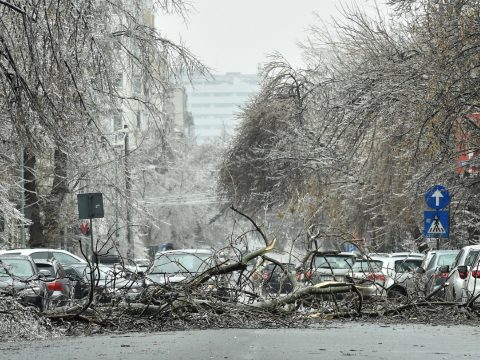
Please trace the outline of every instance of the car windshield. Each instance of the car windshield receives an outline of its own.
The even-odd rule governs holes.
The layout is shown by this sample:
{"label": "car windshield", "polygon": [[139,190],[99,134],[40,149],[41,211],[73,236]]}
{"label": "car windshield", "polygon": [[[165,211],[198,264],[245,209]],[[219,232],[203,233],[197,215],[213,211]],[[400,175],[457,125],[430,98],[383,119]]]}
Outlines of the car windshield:
{"label": "car windshield", "polygon": [[155,259],[152,270],[152,273],[196,273],[204,271],[211,266],[211,254],[178,253],[172,254],[162,254]]}
{"label": "car windshield", "polygon": [[333,255],[317,255],[315,258],[314,266],[318,268],[337,269],[350,269],[354,263],[354,258],[349,256]]}
{"label": "car windshield", "polygon": [[13,276],[23,278],[27,278],[33,276],[35,273],[33,268],[31,264],[28,260],[18,259],[11,259],[5,258],[0,260],[0,277],[8,277]]}
{"label": "car windshield", "polygon": [[381,271],[382,266],[383,262],[379,260],[364,260],[360,261],[356,261],[353,265],[352,268],[353,272],[377,272]]}

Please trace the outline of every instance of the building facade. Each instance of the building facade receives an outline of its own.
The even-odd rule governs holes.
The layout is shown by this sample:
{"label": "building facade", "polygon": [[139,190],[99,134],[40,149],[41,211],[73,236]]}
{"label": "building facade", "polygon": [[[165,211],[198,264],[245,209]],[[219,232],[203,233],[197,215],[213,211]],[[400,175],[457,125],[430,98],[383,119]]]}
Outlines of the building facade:
{"label": "building facade", "polygon": [[233,134],[238,123],[237,114],[241,111],[241,107],[259,90],[259,76],[255,74],[243,74],[235,72],[220,74],[214,75],[212,79],[198,76],[193,78],[191,82],[185,82],[188,98],[188,111],[192,114],[194,125],[194,135],[197,142],[202,143],[213,141],[220,139],[226,140]]}

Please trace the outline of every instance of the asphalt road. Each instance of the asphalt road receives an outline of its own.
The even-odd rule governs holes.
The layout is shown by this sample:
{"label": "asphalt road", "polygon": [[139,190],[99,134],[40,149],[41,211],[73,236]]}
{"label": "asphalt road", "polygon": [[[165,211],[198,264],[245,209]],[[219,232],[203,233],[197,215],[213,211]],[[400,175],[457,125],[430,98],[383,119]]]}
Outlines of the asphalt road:
{"label": "asphalt road", "polygon": [[153,333],[132,333],[120,335],[101,335],[86,337],[72,337],[40,341],[0,343],[0,359],[4,360],[79,360],[88,359],[113,360],[128,359],[135,360],[168,359],[185,360],[196,359],[239,359],[244,360],[265,359],[269,360],[296,359],[306,360],[354,358],[411,360],[416,359],[476,359],[480,358],[479,329],[475,327],[462,326],[385,325],[349,323],[332,324],[314,329],[211,330]]}

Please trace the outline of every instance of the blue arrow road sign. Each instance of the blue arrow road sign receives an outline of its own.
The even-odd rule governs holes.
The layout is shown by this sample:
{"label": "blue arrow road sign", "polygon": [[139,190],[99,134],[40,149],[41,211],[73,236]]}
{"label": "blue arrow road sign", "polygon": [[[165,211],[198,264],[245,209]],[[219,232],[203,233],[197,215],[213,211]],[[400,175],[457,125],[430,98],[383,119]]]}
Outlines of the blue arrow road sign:
{"label": "blue arrow road sign", "polygon": [[425,200],[428,206],[433,209],[438,210],[445,208],[449,204],[451,199],[450,195],[448,191],[444,186],[440,185],[436,185],[427,190],[425,194]]}
{"label": "blue arrow road sign", "polygon": [[424,211],[424,236],[430,238],[449,238],[449,211]]}

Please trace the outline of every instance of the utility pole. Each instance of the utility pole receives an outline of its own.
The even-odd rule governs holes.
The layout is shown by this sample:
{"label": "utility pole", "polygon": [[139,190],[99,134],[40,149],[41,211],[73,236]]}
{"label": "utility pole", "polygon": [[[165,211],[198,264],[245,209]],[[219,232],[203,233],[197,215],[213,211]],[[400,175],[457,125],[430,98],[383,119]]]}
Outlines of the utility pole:
{"label": "utility pole", "polygon": [[[24,168],[24,152],[23,145],[21,146],[20,155],[20,179],[21,191],[20,202],[21,212],[24,217],[25,217],[25,189]],[[25,227],[23,223],[22,223],[20,227],[21,240],[20,247],[24,248],[25,246],[26,248],[26,240]]]}
{"label": "utility pole", "polygon": [[124,135],[124,140],[125,158],[124,156],[125,174],[126,210],[127,224],[127,258],[132,259],[134,258],[134,247],[132,235],[131,225],[132,221],[131,216],[131,207],[130,203],[131,199],[131,184],[129,164],[129,139],[128,126],[126,123],[124,126],[125,137]]}

